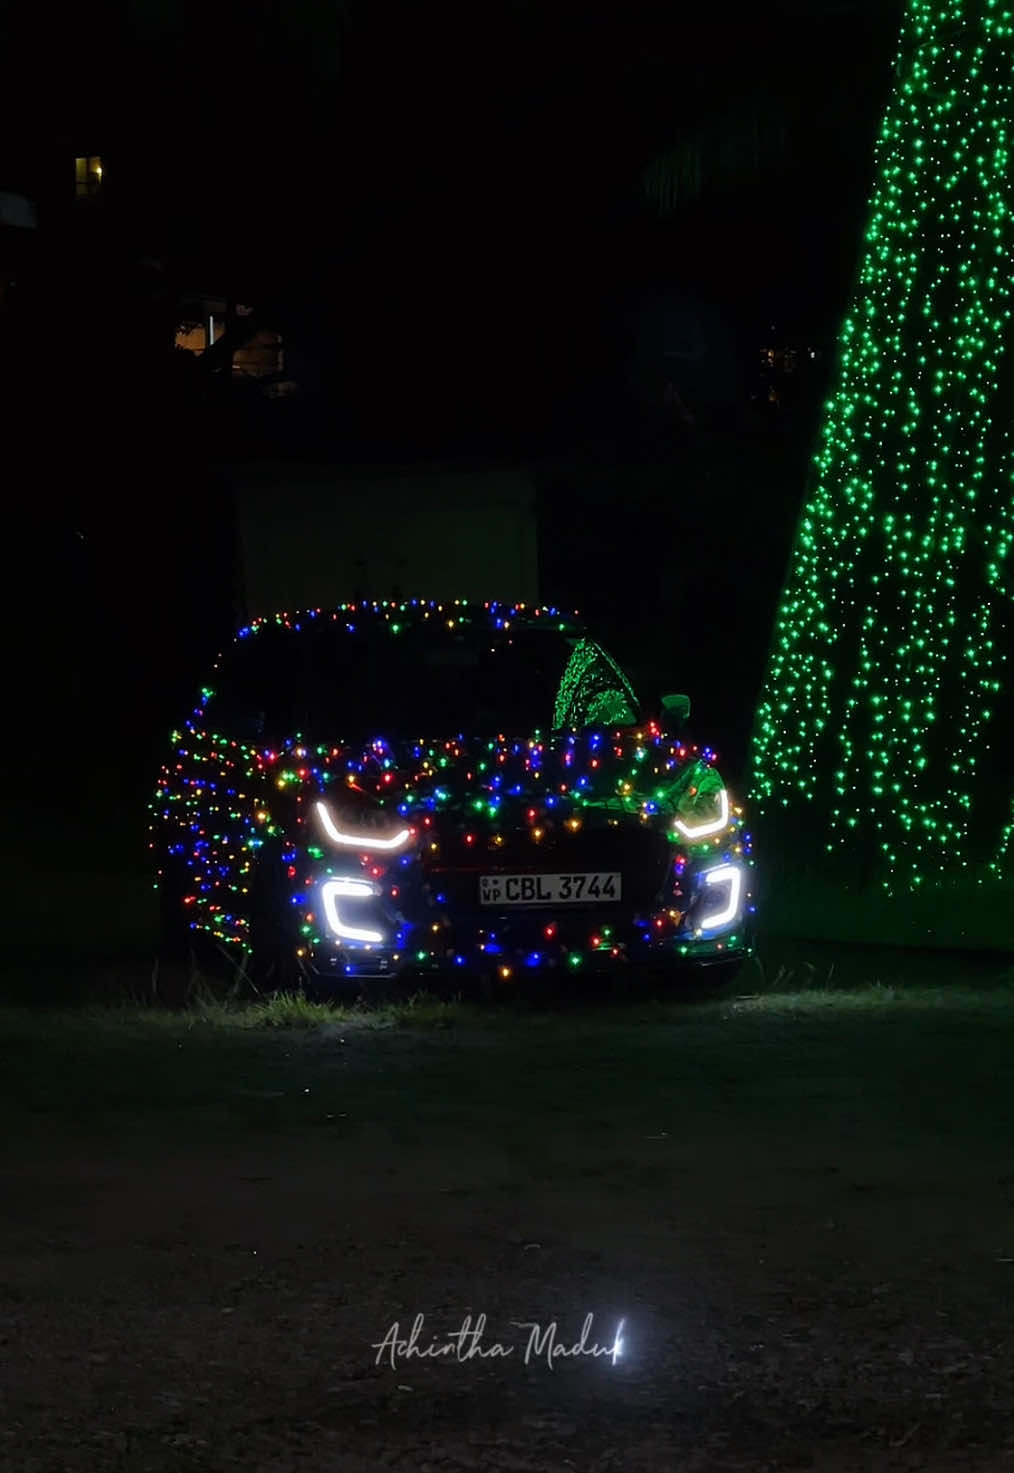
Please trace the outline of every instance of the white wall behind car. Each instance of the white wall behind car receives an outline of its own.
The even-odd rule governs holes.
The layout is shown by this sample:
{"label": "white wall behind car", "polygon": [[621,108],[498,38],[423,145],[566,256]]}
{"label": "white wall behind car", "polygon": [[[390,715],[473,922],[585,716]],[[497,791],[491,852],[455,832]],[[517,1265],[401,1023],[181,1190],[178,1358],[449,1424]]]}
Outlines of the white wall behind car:
{"label": "white wall behind car", "polygon": [[533,603],[538,601],[538,546],[534,487],[524,472],[512,470],[380,472],[264,463],[232,470],[239,530],[242,596],[247,618],[277,610],[332,606],[361,594],[368,598],[498,599]]}

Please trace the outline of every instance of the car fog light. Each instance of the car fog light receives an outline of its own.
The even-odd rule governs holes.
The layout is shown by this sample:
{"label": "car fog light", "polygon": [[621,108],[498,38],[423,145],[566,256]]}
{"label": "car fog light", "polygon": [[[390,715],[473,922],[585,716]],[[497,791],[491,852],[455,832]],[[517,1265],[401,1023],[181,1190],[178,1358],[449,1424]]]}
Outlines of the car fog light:
{"label": "car fog light", "polygon": [[737,922],[741,912],[743,888],[743,871],[740,865],[733,863],[724,863],[703,872],[702,879],[706,888],[702,900],[702,912],[697,919],[695,928],[697,932],[721,928]]}
{"label": "car fog light", "polygon": [[328,925],[335,936],[345,940],[374,944],[384,942],[384,933],[350,924],[343,916],[339,902],[344,899],[362,900],[372,898],[376,892],[373,884],[365,880],[350,878],[340,878],[326,880],[321,887],[321,900]]}

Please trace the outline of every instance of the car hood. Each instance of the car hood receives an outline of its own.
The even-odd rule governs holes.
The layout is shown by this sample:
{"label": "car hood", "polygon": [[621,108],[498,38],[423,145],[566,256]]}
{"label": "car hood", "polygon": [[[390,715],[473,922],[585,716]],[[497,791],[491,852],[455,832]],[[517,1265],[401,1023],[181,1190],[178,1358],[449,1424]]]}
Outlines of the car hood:
{"label": "car hood", "polygon": [[675,812],[688,790],[706,781],[721,783],[710,761],[711,754],[651,729],[635,731],[593,731],[521,738],[459,738],[435,741],[375,741],[364,749],[334,748],[323,786],[335,792],[334,779],[341,775],[357,789],[406,815],[436,810],[462,820],[471,815],[532,821],[530,810],[556,810],[561,818],[579,807],[590,821],[596,813],[642,817]]}

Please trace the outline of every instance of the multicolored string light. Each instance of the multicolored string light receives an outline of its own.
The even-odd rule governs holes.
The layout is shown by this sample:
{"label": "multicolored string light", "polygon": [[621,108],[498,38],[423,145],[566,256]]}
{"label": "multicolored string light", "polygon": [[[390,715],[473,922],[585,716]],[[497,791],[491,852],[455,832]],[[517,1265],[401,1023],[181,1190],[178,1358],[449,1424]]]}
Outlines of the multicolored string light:
{"label": "multicolored string light", "polygon": [[1008,558],[1014,538],[1010,410],[1014,216],[1014,16],[995,0],[908,0],[894,88],[877,146],[877,174],[855,299],[842,331],[836,385],[826,409],[813,489],[801,518],[754,732],[752,789],[761,812],[808,812],[828,851],[841,851],[890,890],[1002,865],[1010,847],[1003,829],[1011,792],[998,794],[990,751],[1014,737],[998,725],[998,707],[1006,691],[1006,652],[1013,625]]}
{"label": "multicolored string light", "polygon": [[[215,692],[208,686],[191,720],[173,736],[174,758],[163,770],[153,806],[152,847],[180,864],[185,878],[182,902],[194,928],[232,945],[249,942],[251,879],[261,850],[272,841],[280,852],[297,915],[302,955],[333,943],[326,933],[320,891],[326,880],[357,875],[370,881],[386,907],[396,962],[476,964],[506,952],[496,931],[480,925],[464,937],[439,877],[496,866],[506,846],[551,846],[590,827],[630,829],[631,822],[669,846],[663,894],[641,910],[638,941],[655,949],[667,943],[680,955],[739,950],[746,945],[742,932],[702,938],[691,925],[691,884],[701,866],[734,863],[750,868],[750,845],[741,810],[730,804],[711,751],[672,740],[655,725],[547,733],[521,740],[497,736],[310,746],[298,733],[273,748],[260,748],[208,729],[205,712]],[[243,640],[272,625],[298,632],[318,620],[350,625],[366,619],[384,623],[392,637],[427,618],[509,625],[517,619],[562,619],[556,611],[420,603],[349,605],[257,621],[239,633]],[[581,965],[590,954],[622,958],[628,944],[603,925],[576,942],[550,919],[537,950],[529,950],[526,965]],[[336,853],[327,840],[377,823],[412,833],[412,844],[386,851]],[[578,686],[576,663],[588,665],[586,642],[577,637],[557,710],[568,709]],[[630,686],[610,660],[608,686],[627,701]],[[317,805],[335,809],[321,830]],[[593,700],[607,702],[607,692],[592,691]]]}

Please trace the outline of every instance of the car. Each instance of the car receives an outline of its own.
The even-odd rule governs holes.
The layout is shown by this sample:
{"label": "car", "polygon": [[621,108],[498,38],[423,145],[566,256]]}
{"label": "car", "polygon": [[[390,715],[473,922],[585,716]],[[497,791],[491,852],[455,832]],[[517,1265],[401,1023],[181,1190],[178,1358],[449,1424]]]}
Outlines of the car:
{"label": "car", "polygon": [[257,988],[324,990],[350,982],[365,992],[375,979],[455,973],[496,985],[534,974],[673,964],[675,970],[734,967],[751,949],[753,915],[751,838],[709,750],[686,736],[689,700],[673,694],[646,711],[624,672],[578,618],[543,606],[414,600],[358,603],[258,619],[242,628],[173,741],[152,805],[152,830],[167,954],[203,941],[236,958]]}

